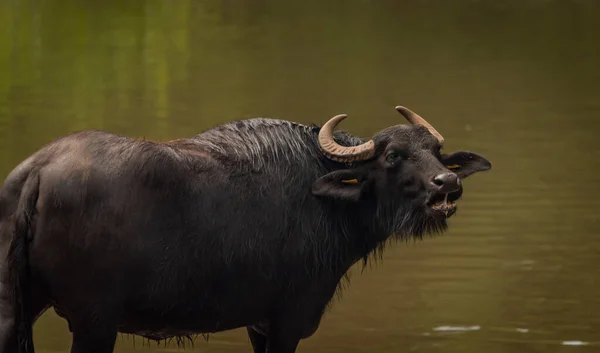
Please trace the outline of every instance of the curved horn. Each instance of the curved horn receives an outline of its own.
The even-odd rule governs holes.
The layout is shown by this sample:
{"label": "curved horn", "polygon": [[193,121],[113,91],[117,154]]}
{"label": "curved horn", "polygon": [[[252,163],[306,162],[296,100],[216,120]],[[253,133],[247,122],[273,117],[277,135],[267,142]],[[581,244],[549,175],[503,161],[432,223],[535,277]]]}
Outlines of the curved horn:
{"label": "curved horn", "polygon": [[372,140],[358,146],[346,147],[340,145],[334,141],[333,136],[334,128],[343,120],[348,116],[344,114],[340,114],[333,117],[322,126],[319,132],[318,138],[319,144],[323,152],[329,159],[340,162],[348,162],[364,160],[371,158],[375,152],[375,148],[374,141]]}
{"label": "curved horn", "polygon": [[396,106],[395,109],[407,119],[411,124],[416,125],[420,125],[426,127],[433,136],[437,138],[441,145],[444,143],[444,139],[440,133],[424,119],[420,116],[409,109],[405,107],[401,106]]}

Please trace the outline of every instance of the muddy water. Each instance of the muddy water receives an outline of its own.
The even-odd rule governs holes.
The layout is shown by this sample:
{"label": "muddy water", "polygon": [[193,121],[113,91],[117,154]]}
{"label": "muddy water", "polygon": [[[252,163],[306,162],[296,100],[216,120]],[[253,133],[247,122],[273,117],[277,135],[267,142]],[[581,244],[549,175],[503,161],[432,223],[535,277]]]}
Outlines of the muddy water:
{"label": "muddy water", "polygon": [[[4,176],[20,161],[49,140],[77,129],[96,128],[159,140],[192,135],[219,123],[242,117],[262,116],[279,117],[306,123],[321,123],[336,113],[349,113],[343,127],[364,137],[401,120],[392,107],[403,103],[431,120],[447,139],[446,149],[470,149],[492,160],[495,170],[467,180],[465,196],[446,236],[398,245],[386,251],[384,259],[365,272],[353,268],[352,285],[328,313],[316,335],[300,344],[299,352],[566,352],[593,351],[600,348],[600,246],[598,212],[600,204],[600,147],[596,141],[600,115],[600,5],[594,1],[409,1],[231,1],[144,1],[8,0],[0,2],[0,175]],[[34,327],[38,353],[68,351],[71,339],[65,323],[49,310]],[[229,352],[251,351],[242,329],[211,336],[208,342],[198,339],[188,351]],[[117,352],[175,352],[176,345],[158,346],[119,336]]]}

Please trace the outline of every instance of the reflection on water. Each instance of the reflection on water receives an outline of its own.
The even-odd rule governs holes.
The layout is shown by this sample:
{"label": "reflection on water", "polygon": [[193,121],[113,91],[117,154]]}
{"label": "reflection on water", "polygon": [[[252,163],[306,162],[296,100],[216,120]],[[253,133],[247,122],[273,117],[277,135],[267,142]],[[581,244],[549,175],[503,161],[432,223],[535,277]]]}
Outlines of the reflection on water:
{"label": "reflection on water", "polygon": [[[242,117],[261,116],[280,117],[304,123],[321,123],[336,113],[349,113],[343,128],[365,137],[388,125],[403,122],[392,107],[402,103],[426,117],[447,137],[447,149],[472,149],[492,160],[494,171],[470,178],[457,216],[451,220],[451,231],[443,237],[398,245],[386,252],[384,260],[363,274],[354,268],[352,285],[327,314],[317,335],[301,343],[299,351],[364,352],[503,352],[507,351],[560,352],[600,347],[599,225],[597,214],[600,205],[598,127],[600,85],[599,2],[589,1],[495,1],[411,2],[355,0],[342,2],[254,0],[250,1],[104,2],[10,0],[0,3],[0,173],[3,177],[19,162],[46,142],[73,130],[96,128],[157,139],[191,136],[218,123]],[[71,346],[67,325],[50,310],[35,326],[37,350],[43,353],[65,351]],[[190,351],[234,352],[251,350],[243,329],[198,339]],[[118,352],[175,352],[175,345],[161,346],[123,335],[118,341]]]}

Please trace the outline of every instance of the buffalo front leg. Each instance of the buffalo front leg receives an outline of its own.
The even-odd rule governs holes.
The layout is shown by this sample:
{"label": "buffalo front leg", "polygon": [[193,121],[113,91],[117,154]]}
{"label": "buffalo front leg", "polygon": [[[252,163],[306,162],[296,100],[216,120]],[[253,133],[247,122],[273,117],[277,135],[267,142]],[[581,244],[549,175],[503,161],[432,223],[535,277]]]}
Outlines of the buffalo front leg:
{"label": "buffalo front leg", "polygon": [[279,337],[269,337],[266,352],[269,353],[295,353],[300,340],[299,338]]}
{"label": "buffalo front leg", "polygon": [[251,327],[247,327],[247,329],[248,335],[252,345],[254,353],[265,353],[267,349],[267,337],[264,335],[258,332]]}
{"label": "buffalo front leg", "polygon": [[284,335],[278,335],[270,334],[267,341],[266,353],[295,353],[300,340],[300,338],[298,337],[282,334]]}
{"label": "buffalo front leg", "polygon": [[269,323],[269,330],[266,339],[266,353],[295,353],[298,345],[302,337],[303,328],[302,324],[302,318],[294,315],[290,315],[278,320],[274,320]]}
{"label": "buffalo front leg", "polygon": [[293,353],[295,352],[300,340],[300,336],[296,334],[296,330],[288,330],[277,328],[269,331],[268,336],[266,336],[258,332],[251,327],[247,327],[247,331],[253,348],[253,353]]}

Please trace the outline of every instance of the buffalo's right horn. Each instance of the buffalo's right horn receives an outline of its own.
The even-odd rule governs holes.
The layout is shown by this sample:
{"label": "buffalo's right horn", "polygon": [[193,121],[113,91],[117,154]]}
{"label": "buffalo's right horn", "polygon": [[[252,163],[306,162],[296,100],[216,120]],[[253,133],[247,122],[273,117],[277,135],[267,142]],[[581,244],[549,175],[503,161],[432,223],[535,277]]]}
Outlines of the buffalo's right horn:
{"label": "buffalo's right horn", "polygon": [[426,127],[431,134],[442,144],[444,143],[444,139],[442,135],[431,125],[423,118],[409,109],[405,107],[401,106],[396,106],[395,109],[407,119],[411,124],[416,125],[420,125]]}
{"label": "buffalo's right horn", "polygon": [[329,159],[341,162],[348,162],[365,160],[371,158],[375,152],[374,140],[370,140],[358,146],[348,147],[342,146],[335,142],[333,136],[334,128],[343,120],[348,116],[344,114],[340,114],[333,117],[321,127],[318,137],[319,144],[323,152]]}

